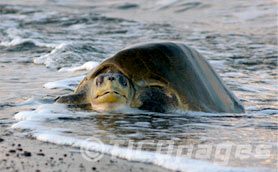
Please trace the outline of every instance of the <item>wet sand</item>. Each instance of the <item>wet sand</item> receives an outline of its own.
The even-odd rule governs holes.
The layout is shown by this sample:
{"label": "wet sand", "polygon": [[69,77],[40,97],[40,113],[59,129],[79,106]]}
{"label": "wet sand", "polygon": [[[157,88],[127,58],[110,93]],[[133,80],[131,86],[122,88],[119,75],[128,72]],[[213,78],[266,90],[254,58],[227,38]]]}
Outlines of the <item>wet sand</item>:
{"label": "wet sand", "polygon": [[168,170],[152,165],[143,163],[132,162],[125,160],[106,155],[103,156],[99,161],[93,162],[84,159],[78,149],[73,148],[69,146],[65,146],[57,145],[49,143],[41,142],[30,138],[15,136],[13,132],[2,125],[0,129],[0,171],[4,172],[25,172],[59,171],[63,172],[66,171],[75,171],[86,172],[92,171],[101,172],[105,171],[114,172],[140,172],[144,171],[153,172],[167,172]]}

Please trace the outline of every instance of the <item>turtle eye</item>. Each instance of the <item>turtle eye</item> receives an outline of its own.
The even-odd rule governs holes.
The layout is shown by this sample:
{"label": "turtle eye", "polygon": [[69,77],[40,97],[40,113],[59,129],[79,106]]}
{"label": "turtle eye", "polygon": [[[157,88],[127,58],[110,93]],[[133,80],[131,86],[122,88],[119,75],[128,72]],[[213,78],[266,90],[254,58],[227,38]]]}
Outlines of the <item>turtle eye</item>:
{"label": "turtle eye", "polygon": [[96,86],[98,86],[102,84],[103,82],[104,76],[100,75],[102,76],[98,76],[96,79]]}
{"label": "turtle eye", "polygon": [[125,77],[121,75],[119,75],[119,83],[124,87],[128,86],[127,85],[127,81]]}

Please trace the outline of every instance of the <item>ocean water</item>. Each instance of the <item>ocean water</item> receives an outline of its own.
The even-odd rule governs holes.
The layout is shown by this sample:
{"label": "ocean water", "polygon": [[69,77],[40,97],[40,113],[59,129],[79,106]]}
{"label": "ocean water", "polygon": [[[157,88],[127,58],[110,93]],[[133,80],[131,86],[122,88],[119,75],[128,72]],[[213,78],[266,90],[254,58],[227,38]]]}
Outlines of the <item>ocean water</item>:
{"label": "ocean water", "polygon": [[[67,145],[87,151],[87,158],[94,159],[91,151],[108,154],[133,161],[155,164],[171,170],[204,172],[209,171],[277,171],[278,141],[277,125],[278,110],[277,96],[278,92],[277,77],[277,0],[258,1],[260,0],[225,1],[217,0],[209,1],[165,0],[136,0],[131,2],[123,0],[86,1],[66,0],[17,1],[11,0],[7,2],[0,1],[0,121],[1,127],[11,129],[20,137],[29,137],[50,143]],[[245,114],[217,114],[181,111],[170,113],[156,113],[127,109],[115,114],[99,113],[70,106],[53,103],[56,96],[72,93],[87,72],[95,67],[102,61],[124,48],[140,42],[151,42],[165,40],[183,42],[196,49],[205,56],[223,79],[227,85],[242,102],[246,110]]]}

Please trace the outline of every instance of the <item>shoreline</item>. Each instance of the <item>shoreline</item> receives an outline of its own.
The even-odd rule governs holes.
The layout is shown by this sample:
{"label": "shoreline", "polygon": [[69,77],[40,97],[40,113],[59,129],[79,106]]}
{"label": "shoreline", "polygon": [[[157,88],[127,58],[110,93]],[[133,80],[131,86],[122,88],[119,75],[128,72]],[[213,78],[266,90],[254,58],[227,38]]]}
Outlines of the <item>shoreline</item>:
{"label": "shoreline", "polygon": [[78,171],[82,172],[91,171],[104,171],[115,172],[124,171],[140,172],[144,171],[153,172],[170,172],[169,170],[150,164],[129,161],[104,154],[103,157],[95,162],[93,161],[89,161],[83,158],[79,150],[79,149],[68,146],[54,144],[40,141],[26,137],[17,136],[7,127],[1,126],[0,131],[0,171],[24,172],[24,171],[28,172],[32,171],[36,172],[47,171]]}

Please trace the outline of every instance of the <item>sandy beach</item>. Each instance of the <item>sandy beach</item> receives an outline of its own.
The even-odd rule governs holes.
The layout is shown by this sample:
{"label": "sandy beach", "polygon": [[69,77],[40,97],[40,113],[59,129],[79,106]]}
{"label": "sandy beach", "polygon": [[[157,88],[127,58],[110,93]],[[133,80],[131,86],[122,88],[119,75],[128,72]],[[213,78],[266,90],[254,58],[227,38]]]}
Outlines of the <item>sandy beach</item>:
{"label": "sandy beach", "polygon": [[59,172],[74,171],[87,172],[91,171],[102,172],[140,172],[144,171],[153,172],[165,172],[170,171],[153,165],[142,163],[132,162],[125,160],[105,155],[99,160],[95,162],[89,161],[83,158],[79,150],[68,146],[57,145],[50,143],[41,142],[30,138],[14,136],[13,132],[2,125],[0,129],[0,171],[4,172],[46,172],[51,171]]}

